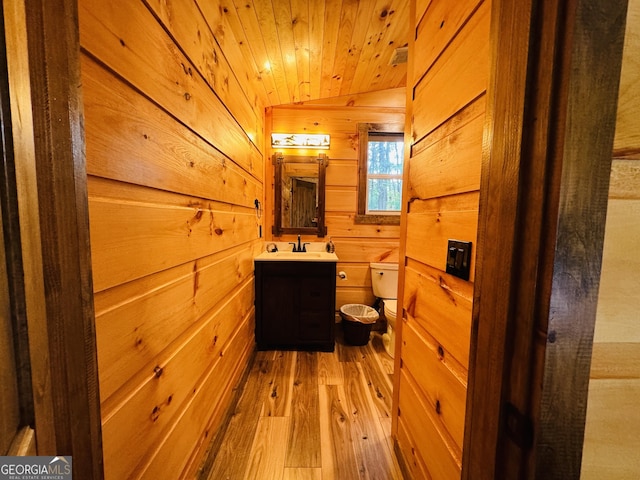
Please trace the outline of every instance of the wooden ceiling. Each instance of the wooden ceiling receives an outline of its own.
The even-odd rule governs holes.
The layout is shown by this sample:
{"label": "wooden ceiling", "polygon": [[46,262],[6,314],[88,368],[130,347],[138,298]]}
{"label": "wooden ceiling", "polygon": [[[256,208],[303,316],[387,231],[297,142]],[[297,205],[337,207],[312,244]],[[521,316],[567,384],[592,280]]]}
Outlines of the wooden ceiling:
{"label": "wooden ceiling", "polygon": [[[406,63],[395,65],[388,64],[396,48],[406,46],[409,38],[409,2],[405,0],[221,0],[219,13],[224,23],[224,32],[216,31],[216,38],[223,32],[225,44],[234,41],[242,58],[244,74],[256,87],[263,103],[267,106],[279,105],[400,87],[406,84]],[[202,11],[211,10],[212,1],[200,0]]]}

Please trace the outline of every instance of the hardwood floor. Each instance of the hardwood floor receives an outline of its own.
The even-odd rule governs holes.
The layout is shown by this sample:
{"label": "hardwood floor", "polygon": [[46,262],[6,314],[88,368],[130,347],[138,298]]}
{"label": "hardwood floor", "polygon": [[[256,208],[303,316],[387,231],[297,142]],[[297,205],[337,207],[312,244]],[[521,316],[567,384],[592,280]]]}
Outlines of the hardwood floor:
{"label": "hardwood floor", "polygon": [[384,350],[379,332],[373,332],[369,344],[361,347],[345,345],[339,334],[334,352],[269,351],[257,352],[240,396],[223,435],[214,442],[200,472],[200,480],[326,480],[375,479],[386,480],[403,478],[393,451],[390,439],[393,360]]}

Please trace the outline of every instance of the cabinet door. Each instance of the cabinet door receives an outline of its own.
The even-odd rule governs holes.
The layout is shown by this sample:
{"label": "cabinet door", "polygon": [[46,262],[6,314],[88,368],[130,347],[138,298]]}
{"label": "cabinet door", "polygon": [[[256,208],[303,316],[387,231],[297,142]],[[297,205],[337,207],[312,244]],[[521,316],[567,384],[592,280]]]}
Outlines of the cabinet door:
{"label": "cabinet door", "polygon": [[262,315],[260,328],[261,336],[258,342],[265,345],[282,346],[295,344],[298,336],[297,295],[298,289],[296,278],[280,274],[271,274],[264,277],[262,288]]}

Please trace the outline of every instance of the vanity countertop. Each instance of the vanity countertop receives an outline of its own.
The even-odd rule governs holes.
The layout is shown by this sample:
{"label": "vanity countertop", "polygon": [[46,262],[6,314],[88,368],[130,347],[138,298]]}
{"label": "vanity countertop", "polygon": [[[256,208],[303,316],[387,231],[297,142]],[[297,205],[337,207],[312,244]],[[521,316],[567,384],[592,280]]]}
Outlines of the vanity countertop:
{"label": "vanity countertop", "polygon": [[256,261],[293,261],[316,262],[337,262],[339,259],[335,253],[321,252],[317,251],[303,252],[281,251],[275,252],[264,252],[253,259]]}

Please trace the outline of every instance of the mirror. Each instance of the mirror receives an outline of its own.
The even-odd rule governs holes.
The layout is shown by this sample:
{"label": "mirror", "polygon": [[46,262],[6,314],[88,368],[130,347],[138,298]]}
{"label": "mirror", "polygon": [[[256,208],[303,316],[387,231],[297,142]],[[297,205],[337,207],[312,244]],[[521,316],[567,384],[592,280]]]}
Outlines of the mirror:
{"label": "mirror", "polygon": [[315,234],[319,237],[323,237],[327,234],[324,222],[325,186],[325,174],[328,158],[324,153],[316,156],[285,156],[281,153],[275,153],[273,157],[275,172],[274,193],[275,191],[274,212],[275,216],[273,231],[274,236],[280,236],[284,234]]}

